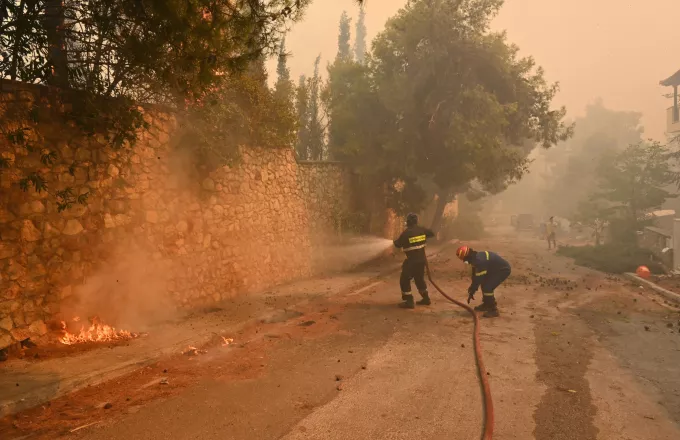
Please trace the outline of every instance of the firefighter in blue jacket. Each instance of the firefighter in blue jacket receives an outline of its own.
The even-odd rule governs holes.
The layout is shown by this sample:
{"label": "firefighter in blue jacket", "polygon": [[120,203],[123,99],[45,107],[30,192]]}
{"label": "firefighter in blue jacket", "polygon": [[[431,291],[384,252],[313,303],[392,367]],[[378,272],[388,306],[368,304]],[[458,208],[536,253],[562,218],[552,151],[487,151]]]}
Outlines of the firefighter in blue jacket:
{"label": "firefighter in blue jacket", "polygon": [[429,305],[431,304],[425,280],[425,271],[426,259],[425,248],[427,239],[436,236],[431,230],[418,225],[418,216],[414,213],[409,213],[406,218],[406,228],[397,240],[394,240],[394,246],[403,250],[406,255],[406,258],[403,263],[400,279],[400,284],[403,302],[399,306],[403,308],[414,309],[415,305],[413,296],[411,292],[411,279],[413,279],[422,299],[417,302],[418,305]]}
{"label": "firefighter in blue jacket", "polygon": [[511,268],[510,264],[496,253],[488,251],[476,251],[467,246],[461,246],[456,253],[459,259],[472,266],[472,282],[468,290],[468,305],[481,285],[483,297],[483,303],[475,307],[475,311],[484,311],[484,317],[498,317],[499,314],[494,294],[495,289],[507,279],[511,272]]}

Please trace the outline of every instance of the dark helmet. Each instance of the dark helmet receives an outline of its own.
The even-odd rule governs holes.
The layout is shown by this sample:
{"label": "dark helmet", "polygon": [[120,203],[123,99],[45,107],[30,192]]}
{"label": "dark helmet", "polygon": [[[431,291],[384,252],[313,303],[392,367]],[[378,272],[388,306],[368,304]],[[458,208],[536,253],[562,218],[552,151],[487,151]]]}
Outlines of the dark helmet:
{"label": "dark helmet", "polygon": [[418,224],[418,215],[414,213],[408,213],[406,217],[406,225],[409,226],[414,226]]}

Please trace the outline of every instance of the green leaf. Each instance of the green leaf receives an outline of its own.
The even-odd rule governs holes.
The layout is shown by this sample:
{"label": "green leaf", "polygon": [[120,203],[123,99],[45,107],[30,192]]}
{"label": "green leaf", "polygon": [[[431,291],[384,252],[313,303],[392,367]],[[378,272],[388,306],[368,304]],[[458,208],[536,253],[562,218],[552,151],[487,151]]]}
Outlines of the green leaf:
{"label": "green leaf", "polygon": [[41,161],[44,165],[49,166],[53,165],[56,161],[58,157],[57,153],[54,151],[48,151],[48,152],[41,155]]}
{"label": "green leaf", "polygon": [[77,197],[77,202],[82,205],[86,205],[88,201],[90,193],[88,191],[87,193],[81,194]]}

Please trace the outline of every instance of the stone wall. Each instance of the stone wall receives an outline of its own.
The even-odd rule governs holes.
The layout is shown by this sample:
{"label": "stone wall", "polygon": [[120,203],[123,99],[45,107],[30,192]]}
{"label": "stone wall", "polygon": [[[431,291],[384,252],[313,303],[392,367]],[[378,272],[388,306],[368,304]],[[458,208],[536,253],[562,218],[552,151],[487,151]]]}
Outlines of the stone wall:
{"label": "stone wall", "polygon": [[[41,127],[40,143],[59,152],[57,166],[45,168],[27,151],[0,140],[0,154],[13,160],[23,175],[39,169],[45,175],[50,192],[20,191],[15,173],[0,172],[0,349],[23,339],[45,334],[51,318],[69,318],[70,313],[128,314],[130,307],[138,307],[137,314],[147,314],[166,305],[191,307],[215,303],[231,297],[314,274],[319,253],[314,251],[333,235],[334,215],[348,208],[347,172],[338,164],[297,164],[292,149],[268,150],[254,148],[243,151],[241,163],[200,176],[186,173],[185,162],[171,147],[172,128],[168,124],[144,134],[132,150],[113,151],[98,137],[63,140],[63,127]],[[53,194],[68,185],[78,193],[90,192],[89,203],[58,213]]]}

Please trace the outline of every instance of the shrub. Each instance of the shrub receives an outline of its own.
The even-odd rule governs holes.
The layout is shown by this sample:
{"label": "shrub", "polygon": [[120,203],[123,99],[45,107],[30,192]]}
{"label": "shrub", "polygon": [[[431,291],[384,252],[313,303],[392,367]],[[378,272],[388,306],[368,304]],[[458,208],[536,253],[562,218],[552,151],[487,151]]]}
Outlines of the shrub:
{"label": "shrub", "polygon": [[615,273],[634,272],[641,265],[646,265],[652,273],[664,273],[663,266],[653,260],[653,254],[648,250],[640,248],[636,246],[617,243],[610,243],[599,246],[582,246],[576,247],[568,246],[559,248],[556,254],[572,258],[577,265],[587,267],[607,273]]}

